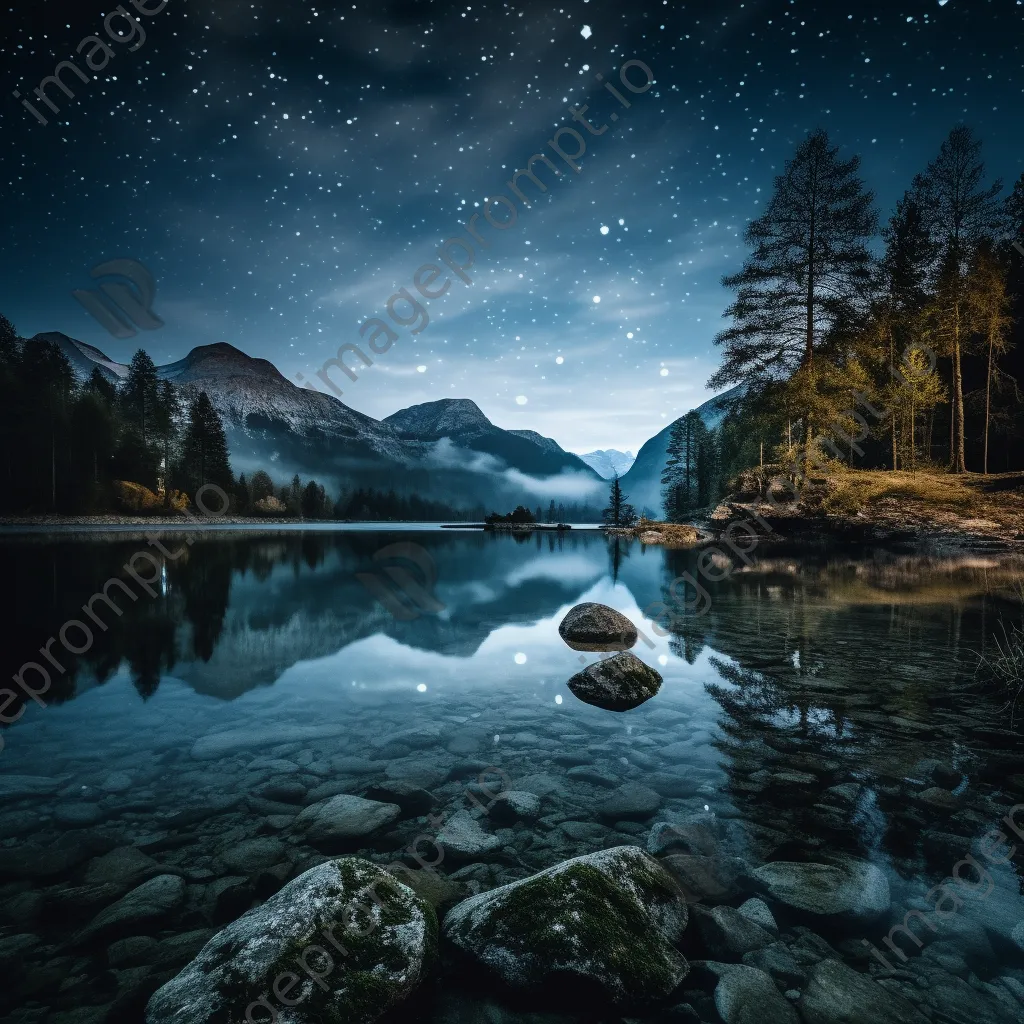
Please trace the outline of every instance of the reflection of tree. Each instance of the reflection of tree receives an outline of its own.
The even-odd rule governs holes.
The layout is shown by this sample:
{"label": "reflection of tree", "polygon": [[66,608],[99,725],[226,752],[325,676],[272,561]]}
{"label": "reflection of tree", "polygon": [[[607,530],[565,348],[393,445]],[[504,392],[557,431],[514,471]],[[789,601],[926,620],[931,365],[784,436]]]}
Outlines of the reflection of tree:
{"label": "reflection of tree", "polygon": [[615,535],[610,538],[609,551],[610,564],[613,582],[617,584],[623,558],[629,558],[630,550],[629,552],[630,545],[628,540],[619,535]]}
{"label": "reflection of tree", "polygon": [[229,599],[236,544],[232,543],[195,543],[182,560],[172,578],[176,588],[183,597],[185,618],[192,624],[192,655],[207,661],[211,658],[222,631]]}
{"label": "reflection of tree", "polygon": [[[929,860],[930,836],[972,827],[964,821],[952,827],[948,813],[916,799],[929,786],[952,789],[960,773],[978,769],[962,743],[965,730],[998,726],[998,708],[964,692],[973,665],[957,663],[956,652],[981,636],[986,596],[973,599],[969,569],[957,602],[932,601],[932,592],[949,585],[948,567],[934,566],[934,577],[913,569],[920,589],[892,585],[899,574],[890,563],[880,568],[865,562],[816,562],[813,555],[799,560],[781,558],[708,586],[713,602],[705,617],[677,617],[671,628],[673,650],[684,653],[693,645],[692,629],[702,629],[705,642],[722,656],[711,658],[720,679],[705,688],[720,707],[718,748],[729,779],[727,791],[744,819],[775,830],[759,854],[777,859],[822,859],[834,848],[867,857],[884,851],[905,876],[940,868]],[[945,774],[932,778],[928,765],[938,764]],[[668,572],[683,571],[683,557]]]}
{"label": "reflection of tree", "polygon": [[148,699],[156,692],[162,675],[172,669],[177,659],[177,636],[176,617],[169,613],[168,602],[162,601],[155,607],[146,607],[133,623],[133,628],[123,633],[123,656],[129,665],[134,686],[143,699]]}

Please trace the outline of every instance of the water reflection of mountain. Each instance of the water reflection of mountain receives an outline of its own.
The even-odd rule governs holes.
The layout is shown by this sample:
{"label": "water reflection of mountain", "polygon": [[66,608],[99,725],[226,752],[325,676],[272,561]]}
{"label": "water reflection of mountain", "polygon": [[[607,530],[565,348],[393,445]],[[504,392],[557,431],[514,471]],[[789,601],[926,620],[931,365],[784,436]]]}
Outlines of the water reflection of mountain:
{"label": "water reflection of mountain", "polygon": [[[125,661],[142,696],[153,694],[162,674],[170,673],[205,694],[229,700],[256,686],[271,684],[296,662],[332,654],[365,637],[382,633],[407,646],[469,657],[493,630],[508,624],[529,623],[553,614],[606,574],[608,545],[600,534],[579,532],[568,535],[539,534],[513,538],[481,533],[313,533],[267,536],[235,535],[196,540],[178,559],[163,558],[158,596],[129,601],[112,590],[124,614],[106,614],[110,628],[97,634],[92,649],[77,659],[68,659],[68,673],[55,679],[51,697],[59,701],[110,677]],[[120,568],[145,541],[108,541],[79,544],[7,544],[0,549],[3,566],[21,587],[16,635],[8,647],[15,658],[25,646],[24,659],[70,618],[82,618],[82,605],[111,577],[128,579]],[[416,609],[401,593],[403,576],[389,577],[388,566],[398,566],[424,584],[424,556],[432,561],[437,578],[433,591],[443,610],[397,618],[364,581],[368,575],[396,595],[400,608]],[[413,561],[399,553],[381,561],[373,556],[390,544],[420,545]],[[165,538],[168,552],[181,544]]]}

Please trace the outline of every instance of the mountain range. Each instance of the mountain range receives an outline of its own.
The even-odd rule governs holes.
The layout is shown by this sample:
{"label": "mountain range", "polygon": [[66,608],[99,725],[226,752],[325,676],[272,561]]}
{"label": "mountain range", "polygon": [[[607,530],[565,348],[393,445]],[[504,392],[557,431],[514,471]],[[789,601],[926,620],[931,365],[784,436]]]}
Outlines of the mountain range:
{"label": "mountain range", "polygon": [[597,450],[580,456],[581,459],[589,465],[605,479],[609,480],[615,477],[624,475],[631,467],[635,460],[635,455],[630,452],[623,452],[613,449]]}
{"label": "mountain range", "polygon": [[[610,448],[579,456],[563,450],[556,441],[532,430],[508,430],[495,426],[470,399],[444,399],[412,406],[380,420],[358,412],[332,396],[291,383],[268,360],[251,357],[228,343],[194,347],[183,359],[156,368],[159,377],[179,385],[186,394],[205,390],[223,421],[236,473],[264,468],[281,481],[294,473],[350,487],[357,486],[399,490],[461,506],[545,505],[551,501],[604,507],[608,479],[619,474],[632,505],[661,513],[660,483],[671,424],[643,445],[636,457]],[[65,353],[77,377],[85,380],[95,367],[113,383],[125,378],[129,369],[93,346],[57,332],[37,334],[27,343],[52,342]],[[718,425],[725,412],[724,395],[698,408],[709,428]]]}
{"label": "mountain range", "polygon": [[[547,504],[549,500],[601,505],[606,497],[604,481],[586,462],[535,431],[507,431],[491,423],[475,403],[467,399],[446,399],[414,406],[379,421],[353,409],[331,396],[290,383],[269,361],[249,356],[225,342],[193,348],[183,359],[157,367],[158,377],[179,385],[186,394],[205,391],[223,420],[235,472],[249,472],[262,467],[281,480],[295,473],[354,486],[398,489],[457,505]],[[27,343],[48,341],[60,346],[78,377],[85,380],[96,366],[113,383],[127,376],[129,366],[114,361],[97,348],[58,332],[38,334]]]}

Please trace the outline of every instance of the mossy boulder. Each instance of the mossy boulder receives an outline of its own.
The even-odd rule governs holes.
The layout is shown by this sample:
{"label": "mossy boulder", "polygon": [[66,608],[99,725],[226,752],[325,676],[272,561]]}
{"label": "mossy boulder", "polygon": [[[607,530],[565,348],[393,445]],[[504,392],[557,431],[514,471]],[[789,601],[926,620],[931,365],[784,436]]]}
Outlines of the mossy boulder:
{"label": "mossy boulder", "polygon": [[687,975],[688,963],[675,947],[687,926],[688,909],[678,885],[659,863],[637,847],[623,846],[571,859],[523,880],[471,897],[450,910],[443,923],[444,936],[457,948],[492,971],[509,988],[529,992],[558,991],[562,997],[608,1001],[618,1007],[649,1007],[664,1001]]}
{"label": "mossy boulder", "polygon": [[627,650],[637,644],[638,630],[631,621],[615,609],[599,603],[587,602],[575,606],[566,614],[559,626],[559,634],[568,646],[576,650],[596,652]]}
{"label": "mossy boulder", "polygon": [[576,697],[584,702],[607,710],[620,712],[631,710],[641,705],[659,692],[663,679],[657,671],[630,652],[625,651],[591,664],[568,680],[567,686]]}
{"label": "mossy boulder", "polygon": [[147,1024],[242,1024],[246,1019],[287,1021],[292,1024],[368,1024],[406,999],[428,973],[437,957],[437,921],[431,906],[377,865],[357,858],[338,858],[316,866],[297,877],[261,906],[254,908],[212,938],[189,965],[151,997],[146,1012]]}

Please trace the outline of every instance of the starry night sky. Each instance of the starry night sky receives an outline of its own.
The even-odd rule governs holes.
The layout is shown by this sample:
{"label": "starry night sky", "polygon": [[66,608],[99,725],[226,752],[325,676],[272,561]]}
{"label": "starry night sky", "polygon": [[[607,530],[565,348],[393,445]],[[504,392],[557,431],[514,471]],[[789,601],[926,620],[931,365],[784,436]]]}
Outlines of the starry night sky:
{"label": "starry night sky", "polygon": [[[385,316],[385,302],[412,277],[491,195],[512,194],[504,182],[535,152],[545,151],[563,172],[559,178],[537,163],[547,196],[519,180],[533,207],[517,202],[518,221],[504,232],[476,222],[490,249],[477,246],[471,286],[454,277],[446,296],[425,302],[431,323],[417,335],[395,326],[400,339],[353,383],[335,373],[347,404],[376,417],[441,397],[471,397],[500,427],[537,429],[573,451],[636,448],[674,418],[710,397],[704,386],[719,357],[712,341],[729,298],[719,279],[742,266],[744,225],[762,211],[774,178],[808,130],[824,126],[845,155],[858,152],[883,218],[957,121],[966,121],[983,137],[989,173],[1011,186],[1024,167],[1021,119],[1024,9],[1018,0],[841,3],[804,0],[467,3],[367,2],[332,4],[174,0],[148,18],[125,3],[147,34],[135,53],[106,37],[102,2],[26,3],[4,12],[0,166],[4,219],[0,307],[24,336],[58,329],[125,362],[141,343],[159,363],[181,358],[194,346],[225,340],[308,380],[372,316]],[[155,275],[161,329],[116,340],[86,314],[70,291],[91,286],[90,268],[115,257],[140,260]],[[11,93],[27,96],[87,35],[104,37],[116,56],[85,85],[65,71],[75,101],[49,89],[62,111],[42,126]],[[580,129],[588,144],[577,175],[545,144],[562,124]],[[619,67],[631,58],[648,64],[656,80],[647,92],[632,95],[619,83]],[[586,103],[601,136],[589,136],[567,110]],[[633,104],[627,111],[595,77],[599,72]],[[645,74],[634,65],[629,79],[642,88]],[[119,17],[111,31],[131,31]]]}

